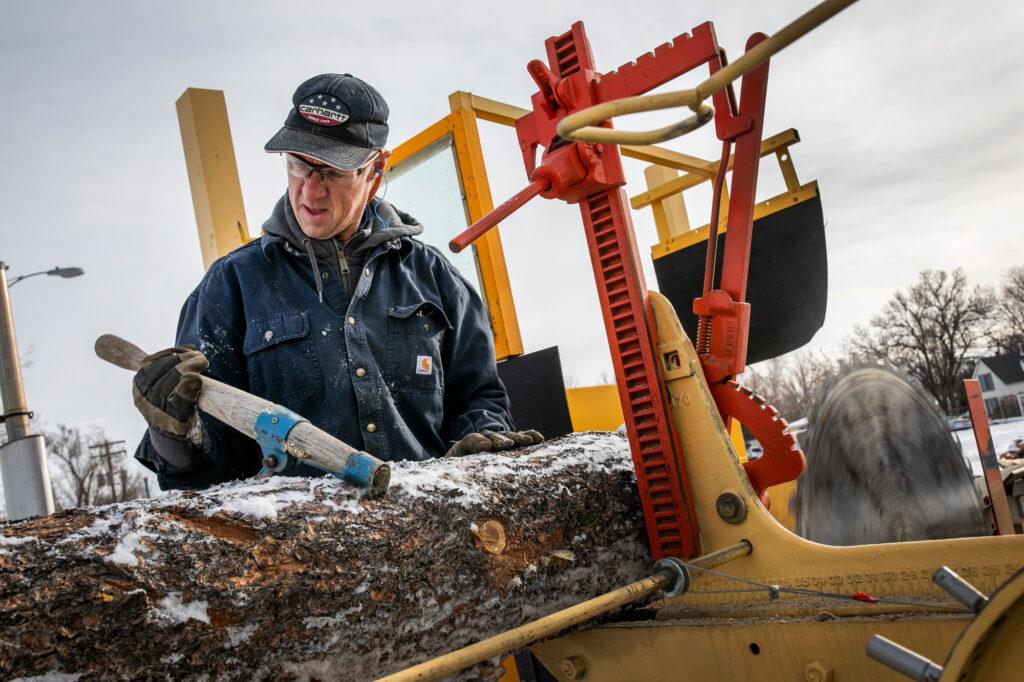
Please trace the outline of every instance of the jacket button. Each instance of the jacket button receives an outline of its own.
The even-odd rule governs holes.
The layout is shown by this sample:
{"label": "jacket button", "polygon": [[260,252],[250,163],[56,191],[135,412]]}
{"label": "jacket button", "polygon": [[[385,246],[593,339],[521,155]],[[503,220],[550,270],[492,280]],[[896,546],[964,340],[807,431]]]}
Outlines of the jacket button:
{"label": "jacket button", "polygon": [[363,368],[357,368],[355,372],[355,375],[359,378],[361,378],[365,376],[366,372],[367,371]]}
{"label": "jacket button", "polygon": [[366,427],[366,431],[372,433],[373,433],[377,430],[377,426],[373,423],[369,423]]}
{"label": "jacket button", "polygon": [[327,280],[329,277],[329,272],[327,271],[325,271],[321,273],[322,279]]}
{"label": "jacket button", "polygon": [[267,330],[264,334],[264,338],[267,342],[268,341],[272,339],[275,333],[271,330]]}
{"label": "jacket button", "polygon": [[355,321],[354,317],[351,317],[351,316],[347,318],[347,322],[348,324],[353,326],[355,325]]}
{"label": "jacket button", "polygon": [[367,277],[371,276],[372,272],[370,268],[366,268],[364,272]]}

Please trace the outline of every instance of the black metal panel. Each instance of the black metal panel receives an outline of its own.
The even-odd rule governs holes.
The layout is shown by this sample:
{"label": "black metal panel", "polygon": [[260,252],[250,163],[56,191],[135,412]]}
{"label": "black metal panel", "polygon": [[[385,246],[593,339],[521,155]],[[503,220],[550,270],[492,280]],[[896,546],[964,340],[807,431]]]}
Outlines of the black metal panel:
{"label": "black metal panel", "polygon": [[535,429],[549,439],[571,433],[573,429],[567,401],[558,348],[552,347],[538,351],[507,359],[498,363],[498,373],[509,395],[512,415],[518,430]]}
{"label": "black metal panel", "polygon": [[[799,348],[811,340],[824,321],[827,304],[828,277],[826,248],[821,200],[819,195],[754,221],[746,298],[752,308],[747,359],[748,364],[775,357]],[[674,305],[684,329],[693,340],[696,336],[697,318],[692,311],[693,300],[702,294],[706,252],[706,240],[655,259],[654,264],[660,290]],[[719,234],[716,274],[721,272],[726,234]]]}

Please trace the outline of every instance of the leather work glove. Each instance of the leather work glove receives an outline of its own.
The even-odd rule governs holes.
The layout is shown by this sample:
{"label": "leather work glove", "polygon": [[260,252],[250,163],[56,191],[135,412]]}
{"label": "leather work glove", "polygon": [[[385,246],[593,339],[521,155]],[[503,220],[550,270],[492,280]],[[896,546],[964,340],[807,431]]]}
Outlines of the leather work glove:
{"label": "leather work glove", "polygon": [[202,385],[199,373],[210,365],[206,356],[193,346],[187,345],[162,350],[143,359],[133,381],[133,397],[136,406],[150,425],[163,432],[184,438],[188,436],[197,414],[196,402]]}
{"label": "leather work glove", "polygon": [[505,450],[541,443],[545,438],[536,430],[528,430],[520,432],[503,431],[499,432],[488,431],[470,433],[453,444],[444,457],[461,456],[483,452]]}

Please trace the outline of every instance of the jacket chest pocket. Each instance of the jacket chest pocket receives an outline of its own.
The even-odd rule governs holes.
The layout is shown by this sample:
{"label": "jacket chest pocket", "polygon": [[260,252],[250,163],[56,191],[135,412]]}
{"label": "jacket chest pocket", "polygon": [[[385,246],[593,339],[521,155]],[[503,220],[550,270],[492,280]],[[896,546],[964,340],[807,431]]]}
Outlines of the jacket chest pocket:
{"label": "jacket chest pocket", "polygon": [[450,326],[442,309],[432,302],[424,301],[409,305],[388,307],[388,353],[385,371],[385,380],[392,391],[441,395],[444,388],[444,373],[441,361],[444,335]]}
{"label": "jacket chest pocket", "polygon": [[248,322],[243,348],[247,361],[250,384],[254,393],[276,402],[282,403],[316,394],[323,390],[323,377],[315,344],[309,333],[310,327],[307,315],[304,311],[291,311],[254,318]]}

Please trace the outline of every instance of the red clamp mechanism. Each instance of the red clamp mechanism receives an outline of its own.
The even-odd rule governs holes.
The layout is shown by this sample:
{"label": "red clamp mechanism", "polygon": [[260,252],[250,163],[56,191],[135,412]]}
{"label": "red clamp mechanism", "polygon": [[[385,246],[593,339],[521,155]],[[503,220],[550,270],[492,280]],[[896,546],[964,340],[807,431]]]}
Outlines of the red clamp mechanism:
{"label": "red clamp mechanism", "polygon": [[[532,97],[534,111],[516,121],[516,129],[530,184],[451,240],[449,246],[454,253],[460,251],[538,195],[548,199],[560,199],[570,203],[577,203],[590,196],[625,184],[617,146],[585,143],[566,143],[556,135],[557,123],[570,113],[597,103],[592,86],[598,77],[591,69],[581,69],[567,76],[558,77],[540,60],[532,60],[527,67],[539,90]],[[538,146],[545,148],[538,167],[536,158]]]}

